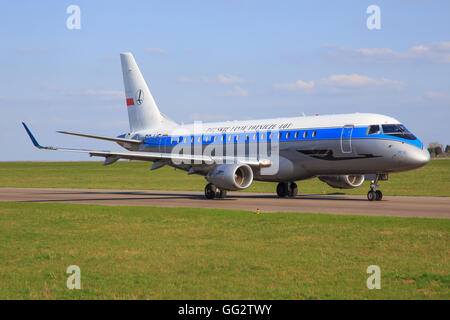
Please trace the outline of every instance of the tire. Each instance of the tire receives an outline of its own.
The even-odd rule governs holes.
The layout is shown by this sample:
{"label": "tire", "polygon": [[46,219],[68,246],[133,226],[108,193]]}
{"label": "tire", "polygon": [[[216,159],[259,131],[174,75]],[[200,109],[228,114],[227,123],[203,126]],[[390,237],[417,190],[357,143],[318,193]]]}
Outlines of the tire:
{"label": "tire", "polygon": [[211,184],[206,185],[205,190],[205,197],[210,200],[215,198],[216,196],[216,189],[217,189],[214,185],[210,183]]}
{"label": "tire", "polygon": [[376,201],[381,201],[383,197],[383,195],[381,191],[379,190],[377,190],[376,193]]}
{"label": "tire", "polygon": [[297,197],[296,196],[298,192],[298,189],[297,184],[293,182],[289,184],[289,189],[288,196],[291,198]]}
{"label": "tire", "polygon": [[221,199],[225,198],[227,194],[227,190],[217,189],[219,191],[216,193],[216,197],[220,199]]}
{"label": "tire", "polygon": [[372,191],[370,191],[367,193],[367,197],[369,201],[373,201],[376,200],[377,194],[376,196],[376,192]]}
{"label": "tire", "polygon": [[277,186],[277,195],[280,197],[286,197],[288,194],[288,184],[286,183],[279,183]]}

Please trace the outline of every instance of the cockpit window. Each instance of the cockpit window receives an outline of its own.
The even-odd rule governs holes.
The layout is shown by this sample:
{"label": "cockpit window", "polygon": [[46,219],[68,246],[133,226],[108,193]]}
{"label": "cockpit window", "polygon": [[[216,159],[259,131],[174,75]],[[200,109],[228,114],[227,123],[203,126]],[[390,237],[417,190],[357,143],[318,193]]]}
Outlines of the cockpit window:
{"label": "cockpit window", "polygon": [[386,125],[382,125],[383,133],[387,135],[390,135],[410,140],[415,140],[417,139],[404,125],[400,124],[388,124]]}
{"label": "cockpit window", "polygon": [[378,134],[380,131],[380,126],[378,125],[372,125],[370,126],[369,126],[368,130],[367,135],[371,135]]}

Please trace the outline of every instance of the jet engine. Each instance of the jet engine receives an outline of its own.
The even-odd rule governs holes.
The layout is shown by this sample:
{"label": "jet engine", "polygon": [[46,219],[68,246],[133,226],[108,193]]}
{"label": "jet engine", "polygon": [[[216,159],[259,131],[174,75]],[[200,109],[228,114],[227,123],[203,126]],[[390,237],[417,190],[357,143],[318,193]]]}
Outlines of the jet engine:
{"label": "jet engine", "polygon": [[361,186],[364,181],[365,180],[364,175],[338,175],[334,176],[319,176],[320,180],[326,183],[330,186],[334,188],[345,189],[352,189]]}
{"label": "jet engine", "polygon": [[253,180],[253,171],[248,165],[244,164],[223,164],[215,166],[213,169],[206,177],[206,179],[217,187],[224,190],[241,190],[245,189],[250,186]]}

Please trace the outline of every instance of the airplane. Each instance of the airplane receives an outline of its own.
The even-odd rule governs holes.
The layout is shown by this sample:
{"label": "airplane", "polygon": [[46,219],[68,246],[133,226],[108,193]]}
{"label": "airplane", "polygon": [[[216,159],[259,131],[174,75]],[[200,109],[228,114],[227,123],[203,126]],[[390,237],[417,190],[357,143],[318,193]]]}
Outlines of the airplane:
{"label": "airplane", "polygon": [[382,201],[383,193],[377,189],[379,181],[388,180],[389,174],[420,168],[429,162],[430,155],[421,141],[400,122],[392,117],[379,114],[363,113],[305,116],[257,120],[183,124],[178,124],[161,113],[131,53],[120,53],[130,132],[114,137],[110,137],[63,131],[58,133],[115,142],[127,151],[101,151],[42,146],[38,142],[26,124],[22,123],[34,146],[40,149],[87,153],[91,156],[105,157],[103,165],[110,165],[121,159],[153,162],[150,170],[156,170],[166,165],[205,177],[208,183],[205,188],[206,199],[224,198],[229,190],[245,190],[255,181],[278,182],[276,192],[279,197],[295,198],[298,192],[297,181],[316,177],[333,188],[350,189],[360,187],[365,180],[370,180],[370,189],[367,194],[368,201]]}

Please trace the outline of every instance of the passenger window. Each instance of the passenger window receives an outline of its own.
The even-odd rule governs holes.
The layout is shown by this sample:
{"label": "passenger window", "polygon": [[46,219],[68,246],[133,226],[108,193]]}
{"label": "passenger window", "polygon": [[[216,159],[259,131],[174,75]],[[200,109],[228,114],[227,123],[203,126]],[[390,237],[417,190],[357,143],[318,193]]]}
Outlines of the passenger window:
{"label": "passenger window", "polygon": [[191,143],[194,143],[194,137],[191,138]]}
{"label": "passenger window", "polygon": [[367,135],[371,135],[378,134],[380,131],[380,126],[378,125],[372,125],[370,126],[369,126],[368,130]]}
{"label": "passenger window", "polygon": [[313,138],[316,137],[316,131],[313,131],[312,136]]}
{"label": "passenger window", "polygon": [[263,140],[264,138],[264,134],[261,134],[260,139]]}
{"label": "passenger window", "polygon": [[307,137],[307,133],[309,132],[305,131],[303,135],[303,138],[306,138]]}
{"label": "passenger window", "polygon": [[295,132],[294,137],[296,140],[298,137],[298,132]]}
{"label": "passenger window", "polygon": [[286,134],[286,139],[288,139],[290,135],[290,133],[288,131]]}

